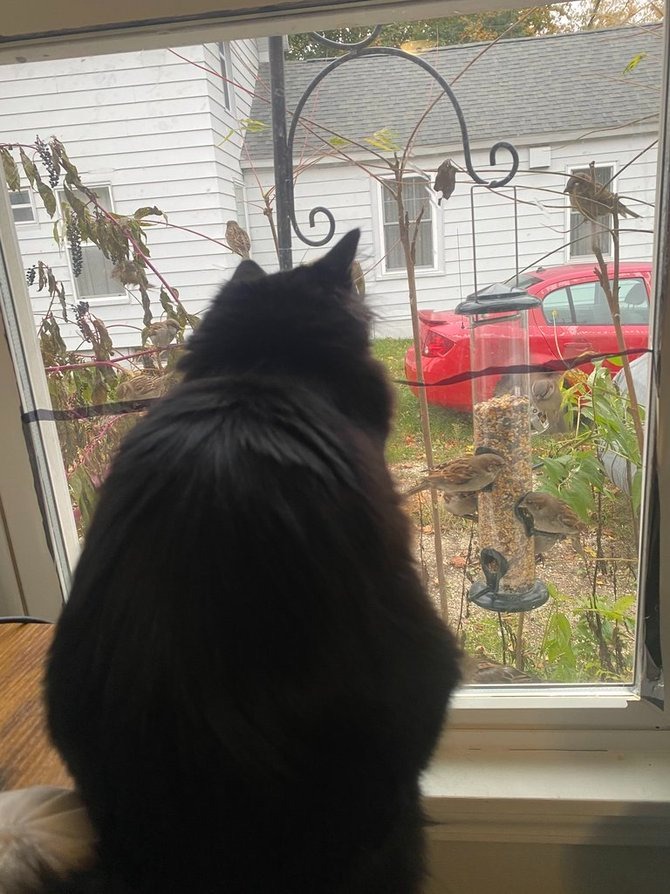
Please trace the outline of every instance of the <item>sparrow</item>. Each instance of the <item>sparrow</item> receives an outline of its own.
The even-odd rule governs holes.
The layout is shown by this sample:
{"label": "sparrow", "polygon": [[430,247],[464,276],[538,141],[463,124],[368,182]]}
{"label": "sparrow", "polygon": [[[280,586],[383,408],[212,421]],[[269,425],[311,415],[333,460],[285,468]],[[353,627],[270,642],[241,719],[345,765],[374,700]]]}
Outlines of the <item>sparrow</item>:
{"label": "sparrow", "polygon": [[478,509],[477,496],[475,492],[459,492],[455,493],[443,493],[443,498],[447,511],[456,516],[476,520],[478,516]]}
{"label": "sparrow", "polygon": [[225,240],[231,251],[244,259],[250,258],[250,238],[246,231],[234,220],[228,220],[226,224]]}
{"label": "sparrow", "polygon": [[571,207],[589,220],[596,221],[604,215],[611,214],[616,210],[619,216],[637,218],[641,216],[630,209],[613,193],[605,186],[594,182],[590,177],[586,176],[573,174],[569,179],[563,193],[568,193]]}
{"label": "sparrow", "polygon": [[442,162],[438,168],[433,186],[434,191],[443,193],[438,200],[438,204],[441,204],[442,200],[448,200],[454,191],[456,183],[456,169],[451,160],[447,159]]}
{"label": "sparrow", "polygon": [[360,264],[357,260],[353,260],[351,268],[352,280],[357,293],[360,297],[364,297],[366,292],[366,285],[363,271]]}
{"label": "sparrow", "polygon": [[563,535],[550,533],[545,533],[535,532],[534,536],[535,552],[536,555],[544,555],[552,549],[557,542],[563,539]]}
{"label": "sparrow", "polygon": [[552,495],[544,492],[530,492],[523,496],[517,503],[516,512],[526,527],[527,534],[553,534],[571,538],[575,548],[581,555],[585,555],[579,539],[579,534],[587,528],[570,507]]}
{"label": "sparrow", "polygon": [[156,347],[163,349],[167,348],[176,337],[181,328],[178,322],[174,319],[168,318],[167,320],[149,324],[143,332],[143,344],[148,340]]}
{"label": "sparrow", "polygon": [[117,399],[123,401],[129,401],[161,397],[166,390],[163,381],[165,377],[153,375],[148,375],[140,373],[132,376],[119,383],[116,392]]}
{"label": "sparrow", "polygon": [[464,676],[466,682],[475,683],[512,683],[539,682],[538,679],[512,666],[498,663],[488,656],[482,646],[477,646],[473,654],[464,656]]}
{"label": "sparrow", "polygon": [[561,378],[561,373],[541,373],[531,377],[530,391],[532,403],[540,413],[544,414],[547,420],[549,430],[553,432],[564,432],[567,427],[564,415],[561,410],[562,405]]}
{"label": "sparrow", "polygon": [[478,455],[461,457],[436,467],[414,487],[407,491],[405,495],[410,495],[425,489],[432,487],[449,494],[479,491],[491,485],[506,465],[506,460],[497,453],[482,453]]}

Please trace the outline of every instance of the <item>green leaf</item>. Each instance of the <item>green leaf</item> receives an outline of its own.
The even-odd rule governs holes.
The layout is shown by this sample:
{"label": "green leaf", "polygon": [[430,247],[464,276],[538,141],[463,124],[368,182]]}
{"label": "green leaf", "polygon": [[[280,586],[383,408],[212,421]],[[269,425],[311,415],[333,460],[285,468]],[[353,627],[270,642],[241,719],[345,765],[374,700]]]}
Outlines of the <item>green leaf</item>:
{"label": "green leaf", "polygon": [[610,364],[619,368],[623,367],[623,357],[619,355],[608,358]]}
{"label": "green leaf", "polygon": [[350,141],[340,136],[334,135],[327,141],[331,146],[335,148],[343,148],[350,145]]}
{"label": "green leaf", "polygon": [[258,133],[268,129],[269,125],[262,121],[250,118],[242,118],[240,121],[241,126],[247,131],[251,133]]}
{"label": "green leaf", "polygon": [[624,67],[623,72],[624,75],[628,74],[635,70],[640,63],[648,56],[647,52],[640,52],[631,58],[627,65]]}
{"label": "green leaf", "polygon": [[2,161],[4,173],[9,190],[14,191],[20,190],[21,186],[19,169],[10,152],[5,146],[0,149],[0,154]]}
{"label": "green leaf", "polygon": [[401,148],[396,140],[397,134],[389,128],[383,128],[373,133],[372,137],[365,137],[364,141],[375,148],[385,151],[397,151]]}

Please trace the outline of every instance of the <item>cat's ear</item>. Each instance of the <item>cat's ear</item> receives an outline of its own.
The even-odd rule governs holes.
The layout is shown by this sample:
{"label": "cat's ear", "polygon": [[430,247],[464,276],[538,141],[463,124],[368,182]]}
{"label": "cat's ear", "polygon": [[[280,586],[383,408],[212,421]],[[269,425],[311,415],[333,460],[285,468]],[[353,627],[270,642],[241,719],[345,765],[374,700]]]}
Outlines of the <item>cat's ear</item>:
{"label": "cat's ear", "polygon": [[267,276],[260,266],[251,260],[245,259],[240,262],[233,275],[230,282],[234,283],[249,282],[254,282]]}
{"label": "cat's ear", "polygon": [[360,234],[360,229],[356,228],[345,234],[333,248],[322,258],[316,263],[319,268],[328,272],[331,277],[350,283],[351,279],[351,267],[356,255]]}

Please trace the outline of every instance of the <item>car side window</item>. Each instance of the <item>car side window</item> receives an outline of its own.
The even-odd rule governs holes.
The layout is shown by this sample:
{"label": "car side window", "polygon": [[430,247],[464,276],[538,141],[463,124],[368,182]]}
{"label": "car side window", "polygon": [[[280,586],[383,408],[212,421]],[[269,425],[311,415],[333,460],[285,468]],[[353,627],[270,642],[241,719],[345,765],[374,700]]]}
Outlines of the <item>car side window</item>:
{"label": "car side window", "polygon": [[572,298],[576,325],[612,325],[612,319],[606,296],[599,282],[582,283],[570,286],[569,291]]}
{"label": "car side window", "polygon": [[547,294],[543,300],[542,305],[543,312],[546,322],[550,325],[571,325],[574,323],[572,306],[567,288],[559,288]]}
{"label": "car side window", "polygon": [[619,287],[619,299],[621,323],[631,325],[647,325],[649,314],[649,300],[646,286],[644,280],[638,278],[622,280]]}

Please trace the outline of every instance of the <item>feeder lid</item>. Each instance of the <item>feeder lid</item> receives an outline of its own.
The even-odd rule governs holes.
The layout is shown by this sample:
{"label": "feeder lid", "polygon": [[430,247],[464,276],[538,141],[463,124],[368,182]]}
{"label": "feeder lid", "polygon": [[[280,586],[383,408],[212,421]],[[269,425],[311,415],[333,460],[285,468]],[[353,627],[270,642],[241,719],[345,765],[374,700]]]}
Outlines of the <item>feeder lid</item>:
{"label": "feeder lid", "polygon": [[532,296],[522,289],[498,283],[493,284],[470,295],[454,309],[457,314],[468,315],[505,312],[506,311],[527,310],[541,305],[541,300]]}

